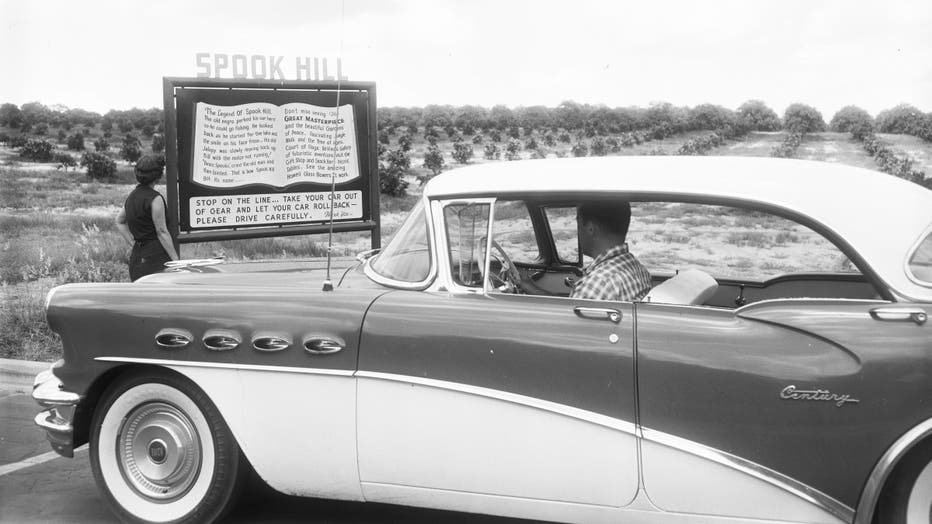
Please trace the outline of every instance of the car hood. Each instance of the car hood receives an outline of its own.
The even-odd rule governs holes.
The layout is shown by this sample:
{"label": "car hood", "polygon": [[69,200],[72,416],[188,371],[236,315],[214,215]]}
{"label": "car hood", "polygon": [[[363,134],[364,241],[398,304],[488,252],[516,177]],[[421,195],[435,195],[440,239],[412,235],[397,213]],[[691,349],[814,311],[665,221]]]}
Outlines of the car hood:
{"label": "car hood", "polygon": [[[308,259],[304,260],[284,260],[239,262],[171,270],[147,276],[137,281],[136,284],[167,284],[246,287],[297,287],[320,288],[326,279],[327,271],[327,259]],[[354,269],[361,265],[355,258],[336,258],[331,261],[331,281],[337,286],[347,273],[358,273]],[[346,284],[353,283],[353,287],[361,287],[367,283],[378,287],[366,278],[361,279],[355,277],[346,279]]]}

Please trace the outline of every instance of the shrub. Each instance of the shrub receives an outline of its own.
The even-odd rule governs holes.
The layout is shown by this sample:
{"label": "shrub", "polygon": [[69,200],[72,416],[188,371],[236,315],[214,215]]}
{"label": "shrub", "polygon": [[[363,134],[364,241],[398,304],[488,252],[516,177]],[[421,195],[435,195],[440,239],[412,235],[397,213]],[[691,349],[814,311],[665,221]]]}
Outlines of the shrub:
{"label": "shrub", "polygon": [[445,166],[445,160],[439,147],[435,145],[430,145],[425,153],[424,158],[423,166],[431,170],[434,176],[435,176],[441,172]]}
{"label": "shrub", "polygon": [[801,133],[789,133],[784,139],[784,140],[779,146],[775,146],[771,151],[771,156],[779,158],[793,158],[795,155],[798,148],[801,143],[803,134]]}
{"label": "shrub", "polygon": [[479,145],[483,144],[484,140],[484,136],[481,134],[476,134],[472,139],[472,143],[478,145]]}
{"label": "shrub", "polygon": [[473,149],[471,145],[463,142],[457,142],[453,144],[454,149],[452,155],[453,159],[459,163],[463,164],[467,164],[474,154]]}
{"label": "shrub", "polygon": [[142,155],[141,144],[138,138],[130,134],[126,134],[123,139],[120,154],[121,158],[129,162],[135,162]]}
{"label": "shrub", "polygon": [[900,104],[893,108],[882,111],[878,114],[876,121],[878,131],[883,133],[908,134],[916,136],[920,135],[922,130],[924,117],[923,113],[913,106],[906,104]]}
{"label": "shrub", "polygon": [[827,128],[820,112],[814,107],[798,103],[790,105],[786,110],[783,118],[784,124],[784,128],[792,133],[822,132]]}
{"label": "shrub", "polygon": [[520,159],[519,152],[521,148],[521,143],[515,138],[510,138],[506,146],[506,150],[505,159],[511,161]]}
{"label": "shrub", "polygon": [[20,156],[25,159],[37,162],[48,162],[53,160],[53,147],[51,143],[45,140],[37,139],[28,139],[20,150]]}
{"label": "shrub", "polygon": [[57,164],[56,169],[63,169],[66,171],[70,168],[76,168],[78,164],[73,157],[69,154],[65,152],[56,152],[53,157],[54,162]]}
{"label": "shrub", "polygon": [[83,151],[85,148],[84,135],[80,133],[75,133],[68,137],[67,142],[67,146],[69,150],[76,151]]}
{"label": "shrub", "polygon": [[508,130],[506,134],[511,138],[516,139],[520,137],[520,131],[518,127],[517,126],[513,126],[508,129]]}
{"label": "shrub", "polygon": [[114,177],[116,173],[116,163],[110,158],[102,153],[94,152],[85,152],[81,159],[80,165],[86,168],[88,177],[94,180],[101,180],[110,179]]}
{"label": "shrub", "polygon": [[389,134],[386,130],[382,130],[378,132],[378,142],[382,144],[389,145],[390,143],[390,136]]}
{"label": "shrub", "polygon": [[484,157],[489,160],[499,160],[501,157],[501,150],[495,143],[491,142],[486,144],[484,150]]}
{"label": "shrub", "polygon": [[540,146],[534,136],[528,136],[525,141],[524,148],[527,150],[534,150]]}
{"label": "shrub", "polygon": [[10,136],[3,132],[0,132],[0,144],[6,144],[10,142]]}
{"label": "shrub", "polygon": [[589,152],[588,148],[583,142],[578,142],[572,146],[571,151],[574,157],[583,157],[587,156]]}
{"label": "shrub", "polygon": [[568,131],[563,130],[559,135],[558,140],[563,143],[570,143],[571,141],[571,136]]}
{"label": "shrub", "polygon": [[534,159],[543,159],[547,157],[548,152],[546,149],[542,148],[538,148],[531,151],[531,158]]}
{"label": "shrub", "polygon": [[398,146],[402,151],[407,152],[411,149],[413,141],[410,134],[404,133],[398,137]]}
{"label": "shrub", "polygon": [[604,156],[607,154],[608,150],[605,140],[601,136],[597,136],[592,139],[590,147],[592,156]]}
{"label": "shrub", "polygon": [[489,132],[490,138],[493,142],[497,143],[501,142],[502,138],[501,134],[498,129],[494,129]]}
{"label": "shrub", "polygon": [[18,149],[24,147],[28,141],[26,137],[21,135],[10,138],[9,145],[11,148]]}
{"label": "shrub", "polygon": [[611,136],[604,141],[609,148],[611,152],[620,152],[620,143],[617,137]]}
{"label": "shrub", "polygon": [[856,106],[850,105],[842,108],[834,115],[830,123],[830,130],[837,132],[850,132],[855,138],[860,139],[871,132],[873,128],[873,120],[869,114],[864,110]]}
{"label": "shrub", "polygon": [[110,144],[105,138],[101,137],[93,142],[94,147],[96,152],[105,152],[109,150]]}
{"label": "shrub", "polygon": [[552,132],[548,132],[544,134],[543,139],[544,144],[549,147],[554,147],[556,144],[556,139],[553,133]]}
{"label": "shrub", "polygon": [[47,135],[48,131],[48,126],[44,121],[34,126],[33,133],[38,136],[43,136]]}
{"label": "shrub", "polygon": [[738,120],[747,125],[750,130],[761,131],[775,131],[781,129],[781,124],[778,115],[762,101],[758,100],[749,100],[742,104],[737,111]]}
{"label": "shrub", "polygon": [[164,135],[160,133],[156,133],[152,135],[151,146],[151,151],[154,153],[162,153],[165,149],[165,142]]}
{"label": "shrub", "polygon": [[409,183],[403,178],[410,168],[410,158],[404,149],[399,149],[387,151],[385,155],[385,162],[380,162],[380,192],[387,195],[399,197],[406,195]]}
{"label": "shrub", "polygon": [[59,129],[59,130],[56,136],[58,140],[59,143],[66,143],[68,137],[64,129]]}

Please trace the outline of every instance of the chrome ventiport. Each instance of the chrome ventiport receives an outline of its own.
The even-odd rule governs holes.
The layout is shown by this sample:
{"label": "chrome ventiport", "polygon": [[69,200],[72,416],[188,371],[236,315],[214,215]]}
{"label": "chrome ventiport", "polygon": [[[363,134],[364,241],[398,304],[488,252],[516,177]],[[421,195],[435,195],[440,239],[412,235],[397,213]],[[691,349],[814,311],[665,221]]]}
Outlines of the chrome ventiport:
{"label": "chrome ventiport", "polygon": [[285,350],[291,346],[292,342],[287,338],[271,335],[267,336],[258,336],[252,340],[253,349],[264,352],[273,352]]}
{"label": "chrome ventiport", "polygon": [[307,352],[316,355],[323,355],[332,354],[341,351],[346,346],[343,342],[332,338],[313,336],[304,340],[304,347]]}
{"label": "chrome ventiport", "polygon": [[193,340],[193,336],[189,331],[180,329],[168,328],[158,332],[155,338],[156,345],[161,349],[170,350],[181,349],[189,346]]}
{"label": "chrome ventiport", "polygon": [[209,330],[204,336],[202,341],[205,347],[212,351],[227,351],[235,349],[241,344],[241,338],[234,332],[226,330]]}

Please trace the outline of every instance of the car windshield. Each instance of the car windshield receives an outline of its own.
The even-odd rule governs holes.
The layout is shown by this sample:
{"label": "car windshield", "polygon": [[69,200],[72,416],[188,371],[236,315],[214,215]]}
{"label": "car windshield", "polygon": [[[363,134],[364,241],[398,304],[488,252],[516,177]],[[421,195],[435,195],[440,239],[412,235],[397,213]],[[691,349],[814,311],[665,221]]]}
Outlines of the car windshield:
{"label": "car windshield", "polygon": [[404,223],[383,251],[372,260],[371,269],[379,275],[388,279],[410,283],[425,281],[430,273],[430,260],[429,239],[425,209],[422,202],[418,202]]}
{"label": "car windshield", "polygon": [[915,279],[919,280],[925,285],[932,285],[932,233],[929,233],[919,244],[909,260],[909,270]]}

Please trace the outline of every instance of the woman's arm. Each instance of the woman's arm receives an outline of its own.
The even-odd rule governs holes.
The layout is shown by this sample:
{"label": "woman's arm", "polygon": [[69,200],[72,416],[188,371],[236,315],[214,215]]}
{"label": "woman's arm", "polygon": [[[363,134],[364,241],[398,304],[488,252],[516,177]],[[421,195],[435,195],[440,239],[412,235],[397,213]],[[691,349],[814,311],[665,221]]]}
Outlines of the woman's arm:
{"label": "woman's arm", "polygon": [[161,194],[153,199],[151,207],[152,218],[156,229],[158,239],[161,244],[172,260],[178,260],[179,257],[176,252],[174,246],[173,241],[167,228],[165,216],[165,206]]}
{"label": "woman's arm", "polygon": [[135,243],[133,237],[128,227],[126,220],[125,209],[121,209],[115,219],[117,229],[119,233],[131,244]]}

